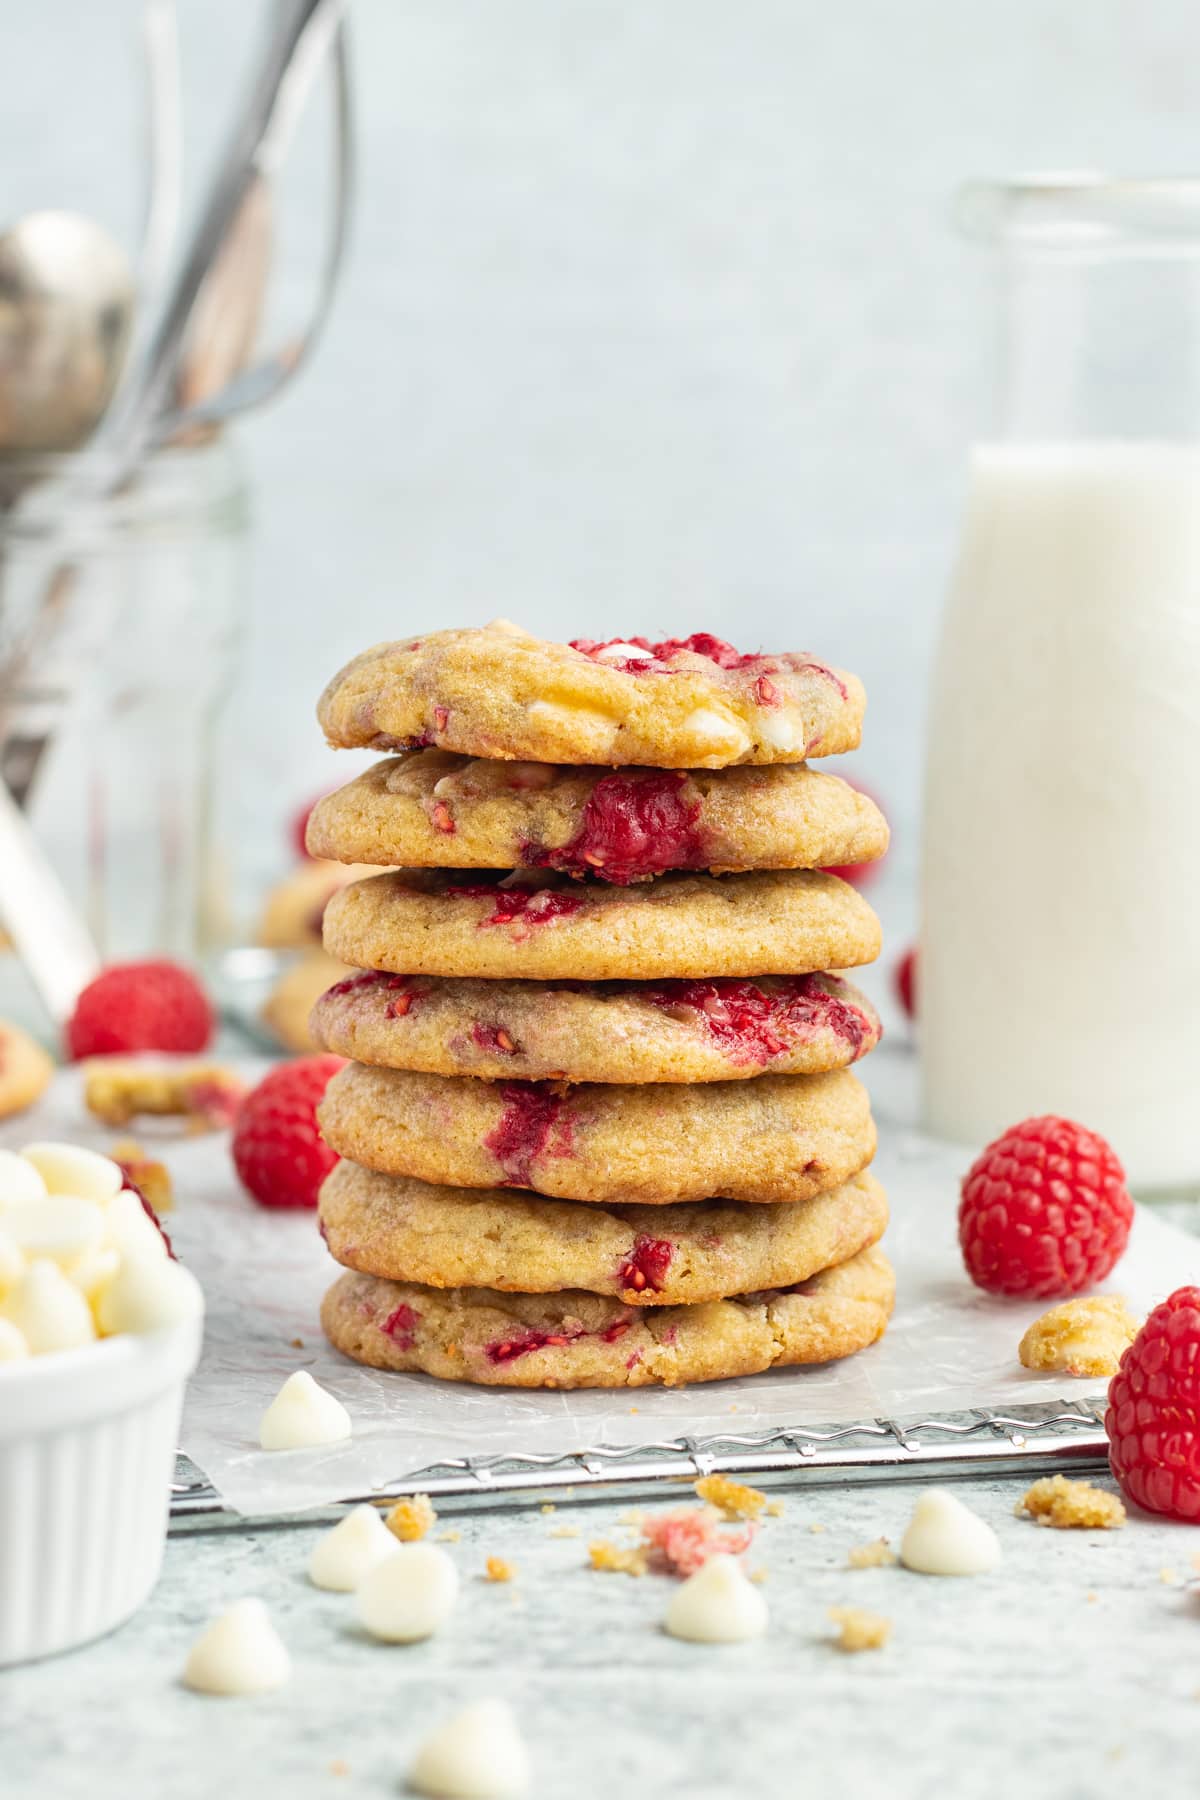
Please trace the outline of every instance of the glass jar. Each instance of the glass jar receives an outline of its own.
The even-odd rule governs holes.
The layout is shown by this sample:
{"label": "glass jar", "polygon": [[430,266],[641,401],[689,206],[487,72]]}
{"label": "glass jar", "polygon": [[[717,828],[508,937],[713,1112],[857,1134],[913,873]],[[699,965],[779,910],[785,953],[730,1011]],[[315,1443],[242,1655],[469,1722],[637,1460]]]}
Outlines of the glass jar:
{"label": "glass jar", "polygon": [[94,935],[104,961],[160,952],[192,961],[228,934],[224,853],[214,834],[214,741],[219,713],[230,690],[234,651],[246,606],[247,491],[239,457],[223,437],[159,451],[121,493],[102,499],[103,473],[80,458],[0,465],[0,767]]}
{"label": "glass jar", "polygon": [[1106,1136],[1139,1192],[1191,1191],[1200,1181],[1200,475],[1200,181],[1123,182],[1090,177],[968,189],[960,213],[969,232],[991,243],[1000,287],[1001,365],[991,435],[972,450],[960,556],[944,617],[931,703],[925,807],[919,997],[924,1122],[935,1134],[977,1144],[1030,1114],[1064,1113]]}

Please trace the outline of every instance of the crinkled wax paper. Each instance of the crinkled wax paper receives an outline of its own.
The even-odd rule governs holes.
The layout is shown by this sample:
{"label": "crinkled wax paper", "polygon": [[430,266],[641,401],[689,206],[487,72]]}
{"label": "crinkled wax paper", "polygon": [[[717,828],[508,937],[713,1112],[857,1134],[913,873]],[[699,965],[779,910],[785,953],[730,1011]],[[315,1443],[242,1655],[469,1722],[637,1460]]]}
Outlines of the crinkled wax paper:
{"label": "crinkled wax paper", "polygon": [[[899,1278],[896,1316],[883,1342],[827,1369],[789,1370],[688,1388],[540,1393],[439,1383],[425,1377],[370,1372],[341,1357],[324,1342],[318,1322],[319,1298],[336,1273],[309,1214],[263,1211],[241,1192],[231,1169],[226,1134],[171,1141],[165,1152],[177,1184],[177,1208],[168,1222],[179,1252],[204,1284],[209,1306],[204,1357],[189,1390],[182,1445],[233,1508],[253,1514],[300,1510],[389,1485],[444,1458],[521,1451],[564,1453],[599,1445],[631,1446],[667,1437],[750,1431],[1096,1395],[1105,1383],[1029,1374],[1017,1363],[1018,1338],[1043,1306],[992,1300],[965,1279],[954,1234],[957,1187],[970,1153],[919,1139],[904,1122],[908,1059],[900,1050],[879,1053],[865,1070],[881,1127],[876,1171],[889,1191],[893,1220],[885,1242]],[[316,1451],[266,1454],[257,1448],[257,1421],[284,1378],[302,1366],[346,1403],[356,1426],[351,1442]],[[1183,1281],[1200,1281],[1200,1243],[1142,1208],[1125,1257],[1108,1286],[1141,1313]],[[107,1137],[85,1126],[75,1076],[67,1073],[38,1112],[7,1126],[2,1141],[14,1147],[31,1137],[62,1133],[104,1146]]]}

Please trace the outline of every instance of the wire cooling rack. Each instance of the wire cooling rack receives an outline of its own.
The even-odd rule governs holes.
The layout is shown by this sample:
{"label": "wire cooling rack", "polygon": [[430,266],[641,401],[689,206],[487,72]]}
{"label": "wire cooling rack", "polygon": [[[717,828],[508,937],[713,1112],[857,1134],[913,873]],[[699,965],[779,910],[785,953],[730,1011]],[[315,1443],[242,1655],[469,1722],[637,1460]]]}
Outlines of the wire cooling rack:
{"label": "wire cooling rack", "polygon": [[[978,1475],[1035,1474],[1104,1466],[1107,1452],[1101,1401],[1058,1401],[1029,1406],[865,1421],[755,1433],[666,1439],[631,1447],[599,1447],[565,1456],[520,1453],[451,1459],[367,1493],[347,1495],[343,1504],[423,1493],[437,1501],[440,1512],[533,1505],[551,1499],[597,1500],[652,1498],[670,1483],[689,1483],[714,1471],[753,1478],[760,1487],[777,1487],[959,1478]],[[338,1515],[340,1508],[248,1518],[226,1508],[219,1493],[196,1466],[180,1456],[170,1512],[173,1533],[308,1522]]]}

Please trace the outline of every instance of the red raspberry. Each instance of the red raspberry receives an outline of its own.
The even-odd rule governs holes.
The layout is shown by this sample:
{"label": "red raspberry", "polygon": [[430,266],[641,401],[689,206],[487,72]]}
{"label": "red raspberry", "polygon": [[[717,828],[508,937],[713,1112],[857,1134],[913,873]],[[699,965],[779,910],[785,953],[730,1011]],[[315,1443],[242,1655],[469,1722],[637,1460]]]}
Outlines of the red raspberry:
{"label": "red raspberry", "polygon": [[288,832],[289,842],[301,859],[308,860],[310,855],[307,848],[306,837],[308,822],[319,801],[326,796],[324,792],[309,800],[304,806],[293,815]]}
{"label": "red raspberry", "polygon": [[204,1050],[211,1041],[215,1022],[212,1007],[196,976],[176,963],[163,959],[112,965],[95,977],[80,993],[65,1031],[67,1054],[74,1061],[88,1056],[152,1050],[166,1052],[192,1053]]}
{"label": "red raspberry", "polygon": [[344,1059],[330,1055],[314,1055],[293,1060],[276,1067],[244,1098],[234,1128],[231,1148],[237,1173],[250,1194],[264,1207],[316,1208],[321,1183],[339,1159],[321,1138],[315,1112],[330,1079],[343,1065]]}
{"label": "red raspberry", "polygon": [[1110,1383],[1105,1421],[1112,1472],[1128,1498],[1143,1509],[1191,1521],[1200,1520],[1200,1288],[1185,1285],[1153,1310],[1121,1360],[1119,1370]]}
{"label": "red raspberry", "polygon": [[896,965],[892,975],[897,996],[908,1018],[915,1019],[916,1013],[916,994],[917,950],[915,946],[907,950]]}
{"label": "red raspberry", "polygon": [[1121,1166],[1105,1139],[1084,1127],[1056,1116],[1029,1119],[1007,1131],[981,1154],[964,1179],[959,1210],[959,1239],[968,1274],[978,1286],[990,1292],[1044,1297],[1073,1294],[1107,1276],[1125,1249],[1134,1210]]}

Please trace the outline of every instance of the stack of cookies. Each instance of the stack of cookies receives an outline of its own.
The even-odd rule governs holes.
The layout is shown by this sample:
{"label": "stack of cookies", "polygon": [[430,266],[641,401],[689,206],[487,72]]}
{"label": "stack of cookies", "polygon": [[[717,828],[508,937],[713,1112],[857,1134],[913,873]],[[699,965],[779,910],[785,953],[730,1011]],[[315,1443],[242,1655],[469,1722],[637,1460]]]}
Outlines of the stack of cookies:
{"label": "stack of cookies", "polygon": [[804,761],[855,747],[865,699],[856,679],[800,654],[744,656],[707,633],[684,640],[546,643],[503,623],[379,646],[354,660],[325,690],[319,716],[331,744],[395,752],[315,807],[307,839],[312,855],[390,869],[339,890],[324,914],[325,949],[356,970],[317,1001],[311,1024],[318,1043],[352,1060],[331,1082],[319,1116],[325,1138],[342,1157],[320,1195],[320,1227],[343,1273],[324,1300],[323,1326],[337,1348],[374,1367],[521,1387],[635,1386],[711,1379],[839,1358],[880,1338],[892,1310],[894,1276],[878,1245],[886,1223],[885,1195],[867,1170],[876,1144],[867,1095],[848,1067],[877,1043],[880,1025],[865,996],[833,971],[868,962],[879,952],[879,922],[854,888],[825,870],[881,856],[888,828],[871,800]]}

